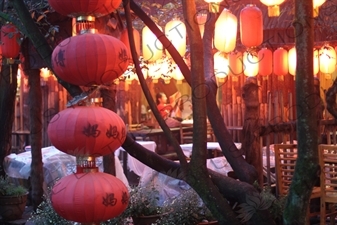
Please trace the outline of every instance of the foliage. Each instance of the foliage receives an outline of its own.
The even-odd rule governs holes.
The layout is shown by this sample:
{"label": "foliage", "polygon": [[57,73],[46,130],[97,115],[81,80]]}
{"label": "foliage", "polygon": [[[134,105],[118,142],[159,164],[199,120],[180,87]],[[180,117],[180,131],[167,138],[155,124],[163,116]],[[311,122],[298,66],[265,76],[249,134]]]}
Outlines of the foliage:
{"label": "foliage", "polygon": [[214,220],[210,212],[207,208],[194,190],[191,188],[186,190],[174,199],[169,201],[165,202],[164,207],[167,210],[171,212],[164,215],[157,224],[174,225],[180,224],[189,225],[194,225],[200,222],[210,221]]}
{"label": "foliage", "polygon": [[16,185],[10,181],[9,177],[0,177],[0,195],[5,196],[17,196],[24,195],[28,193],[27,189],[20,185]]}

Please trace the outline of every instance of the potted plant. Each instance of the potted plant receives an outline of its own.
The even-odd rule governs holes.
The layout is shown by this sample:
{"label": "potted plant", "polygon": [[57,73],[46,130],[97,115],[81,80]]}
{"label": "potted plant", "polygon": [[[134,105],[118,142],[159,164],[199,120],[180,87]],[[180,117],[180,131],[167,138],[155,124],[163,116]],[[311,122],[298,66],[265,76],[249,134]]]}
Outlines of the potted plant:
{"label": "potted plant", "polygon": [[162,216],[158,224],[172,225],[181,224],[187,225],[204,224],[211,224],[215,225],[219,223],[213,218],[211,213],[194,190],[191,188],[184,191],[178,196],[172,200],[165,202],[164,207],[171,212],[163,216]]}
{"label": "potted plant", "polygon": [[9,177],[0,177],[0,215],[2,219],[8,221],[12,220],[21,219],[23,213],[26,205],[28,192],[27,189],[20,185],[16,185],[10,181]]}

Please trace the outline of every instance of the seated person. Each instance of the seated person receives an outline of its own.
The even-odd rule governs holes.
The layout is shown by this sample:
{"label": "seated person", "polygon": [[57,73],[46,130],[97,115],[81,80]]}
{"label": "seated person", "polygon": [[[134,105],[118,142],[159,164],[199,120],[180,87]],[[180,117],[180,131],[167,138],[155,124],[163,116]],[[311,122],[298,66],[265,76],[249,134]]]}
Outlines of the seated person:
{"label": "seated person", "polygon": [[157,107],[161,115],[169,127],[179,127],[181,124],[181,117],[178,116],[182,114],[179,108],[179,104],[181,95],[179,91],[172,96],[170,96],[170,102],[168,105],[167,101],[168,99],[165,93],[160,92],[156,94],[156,99]]}

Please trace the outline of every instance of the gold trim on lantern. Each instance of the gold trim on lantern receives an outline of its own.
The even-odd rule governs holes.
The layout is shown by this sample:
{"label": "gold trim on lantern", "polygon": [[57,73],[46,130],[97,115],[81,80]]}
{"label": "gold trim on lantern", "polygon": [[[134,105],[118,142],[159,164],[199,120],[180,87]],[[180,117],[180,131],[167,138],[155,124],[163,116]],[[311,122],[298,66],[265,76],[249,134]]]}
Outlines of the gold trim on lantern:
{"label": "gold trim on lantern", "polygon": [[95,21],[95,17],[93,16],[80,16],[76,18],[76,21],[79,22],[87,21],[88,22],[94,22]]}

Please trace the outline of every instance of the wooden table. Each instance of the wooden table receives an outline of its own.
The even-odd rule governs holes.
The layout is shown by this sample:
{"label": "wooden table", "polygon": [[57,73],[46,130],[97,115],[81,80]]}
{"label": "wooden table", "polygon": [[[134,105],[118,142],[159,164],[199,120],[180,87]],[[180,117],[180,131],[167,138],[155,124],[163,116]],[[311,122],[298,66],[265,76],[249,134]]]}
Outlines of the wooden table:
{"label": "wooden table", "polygon": [[[144,141],[148,140],[155,141],[157,145],[156,151],[157,153],[162,155],[163,154],[174,152],[165,135],[163,130],[160,128],[155,128],[153,129],[149,129],[129,130],[129,131],[136,139]],[[193,131],[193,127],[181,127],[176,128],[170,128],[171,131],[173,135],[178,141],[180,144],[180,137],[181,131]]]}

